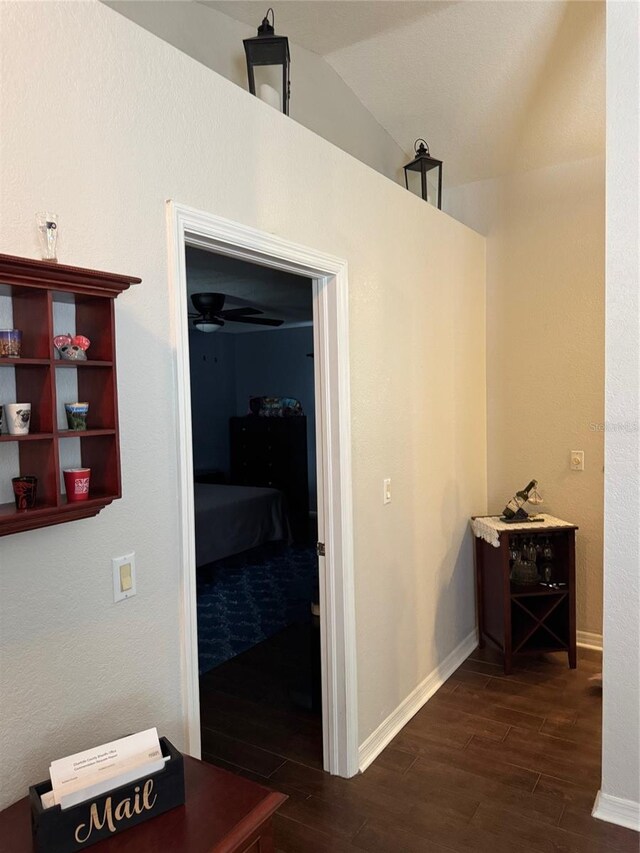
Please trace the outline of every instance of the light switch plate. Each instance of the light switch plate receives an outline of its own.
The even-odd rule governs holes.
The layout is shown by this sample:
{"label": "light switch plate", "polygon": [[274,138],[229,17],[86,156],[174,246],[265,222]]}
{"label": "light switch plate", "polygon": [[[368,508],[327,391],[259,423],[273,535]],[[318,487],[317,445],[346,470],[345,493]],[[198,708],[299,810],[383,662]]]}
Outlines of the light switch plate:
{"label": "light switch plate", "polygon": [[112,559],[114,602],[120,601],[136,595],[135,552],[131,553]]}
{"label": "light switch plate", "polygon": [[386,477],[383,481],[383,502],[385,505],[391,503],[391,479]]}

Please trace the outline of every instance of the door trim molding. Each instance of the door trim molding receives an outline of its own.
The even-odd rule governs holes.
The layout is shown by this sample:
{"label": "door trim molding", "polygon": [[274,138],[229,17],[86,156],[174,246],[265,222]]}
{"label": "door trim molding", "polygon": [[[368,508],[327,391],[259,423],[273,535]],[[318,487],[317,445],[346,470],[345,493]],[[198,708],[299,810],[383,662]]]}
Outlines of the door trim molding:
{"label": "door trim molding", "polygon": [[319,519],[326,547],[326,557],[320,559],[320,589],[324,768],[332,774],[349,777],[358,773],[356,637],[353,541],[348,296],[348,269],[346,261],[273,235],[169,200],[166,205],[168,238],[171,317],[177,399],[175,411],[178,446],[178,474],[181,575],[180,621],[182,672],[182,700],[185,722],[186,753],[199,758],[201,753],[196,601],[195,515],[193,480],[187,290],[185,244],[207,249],[226,255],[313,279],[317,446],[318,450]]}

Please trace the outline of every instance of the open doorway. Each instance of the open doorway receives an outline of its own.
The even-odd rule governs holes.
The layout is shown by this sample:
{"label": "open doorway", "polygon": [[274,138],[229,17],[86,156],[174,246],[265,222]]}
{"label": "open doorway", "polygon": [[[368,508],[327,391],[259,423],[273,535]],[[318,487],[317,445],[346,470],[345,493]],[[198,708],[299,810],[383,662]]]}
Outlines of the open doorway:
{"label": "open doorway", "polygon": [[198,657],[196,539],[189,338],[189,311],[187,279],[187,250],[200,249],[311,280],[313,331],[313,366],[315,401],[316,445],[317,538],[321,545],[318,561],[323,768],[331,773],[349,778],[359,771],[357,721],[356,664],[351,467],[347,265],[343,260],[275,236],[169,201],[167,205],[170,283],[172,287],[177,390],[176,427],[179,442],[178,477],[179,523],[181,542],[181,598],[183,697],[186,752],[198,758],[202,755],[200,721],[200,681]]}
{"label": "open doorway", "polygon": [[287,759],[322,768],[321,676],[315,418],[315,396],[312,280],[188,245],[186,253],[195,516],[196,578],[202,757],[210,762],[266,774]]}

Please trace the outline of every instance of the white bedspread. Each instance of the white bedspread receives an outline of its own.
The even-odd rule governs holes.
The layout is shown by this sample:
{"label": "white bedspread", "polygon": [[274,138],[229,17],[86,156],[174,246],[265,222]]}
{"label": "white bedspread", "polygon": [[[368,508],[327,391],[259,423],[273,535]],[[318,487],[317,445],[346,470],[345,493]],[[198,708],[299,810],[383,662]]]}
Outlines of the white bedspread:
{"label": "white bedspread", "polygon": [[195,483],[195,500],[196,564],[201,566],[270,542],[290,539],[290,532],[283,493],[271,488]]}

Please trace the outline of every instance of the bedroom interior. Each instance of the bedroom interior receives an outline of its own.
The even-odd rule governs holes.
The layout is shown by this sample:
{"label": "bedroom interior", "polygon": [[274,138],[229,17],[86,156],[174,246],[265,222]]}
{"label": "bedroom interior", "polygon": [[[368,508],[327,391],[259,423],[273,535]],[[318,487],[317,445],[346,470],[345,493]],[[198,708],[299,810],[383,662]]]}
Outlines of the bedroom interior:
{"label": "bedroom interior", "polygon": [[242,747],[247,741],[257,748],[291,753],[291,731],[305,731],[298,746],[316,767],[322,762],[317,516],[312,294],[310,280],[190,246],[186,248],[187,295],[190,309],[189,339],[196,544],[198,644],[202,757],[242,764]]}

